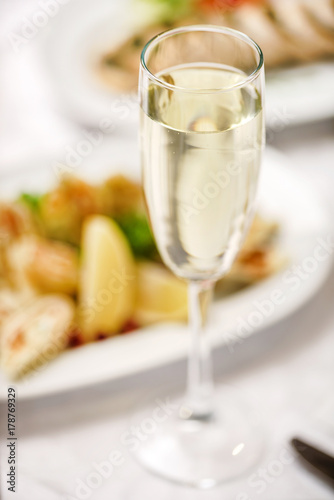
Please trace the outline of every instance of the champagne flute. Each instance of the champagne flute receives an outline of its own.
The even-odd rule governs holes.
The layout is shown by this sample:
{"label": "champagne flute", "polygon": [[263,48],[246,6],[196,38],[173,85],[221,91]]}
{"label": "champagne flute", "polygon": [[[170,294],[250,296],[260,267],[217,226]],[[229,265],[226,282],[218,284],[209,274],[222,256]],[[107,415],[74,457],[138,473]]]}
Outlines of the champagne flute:
{"label": "champagne flute", "polygon": [[263,56],[258,45],[246,35],[228,28],[204,25],[196,25],[169,30],[153,38],[144,48],[141,57],[139,92],[140,100],[140,138],[144,192],[152,229],[163,261],[172,272],[189,283],[189,318],[191,334],[191,345],[188,363],[188,390],[177,416],[169,419],[136,451],[137,459],[150,470],[173,481],[201,488],[208,488],[242,473],[252,465],[259,455],[259,438],[255,435],[247,412],[233,405],[223,393],[222,400],[214,396],[211,361],[206,335],[206,303],[210,297],[215,282],[229,271],[247,232],[254,212],[255,198],[264,139],[263,100],[264,75]]}

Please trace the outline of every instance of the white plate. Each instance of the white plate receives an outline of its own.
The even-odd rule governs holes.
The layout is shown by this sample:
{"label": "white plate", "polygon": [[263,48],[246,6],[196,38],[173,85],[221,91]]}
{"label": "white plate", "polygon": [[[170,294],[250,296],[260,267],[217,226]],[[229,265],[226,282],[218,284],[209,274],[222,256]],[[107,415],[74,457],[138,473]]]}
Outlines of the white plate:
{"label": "white plate", "polygon": [[[136,94],[115,94],[103,85],[92,69],[94,59],[98,60],[97,54],[103,54],[111,47],[129,36],[133,31],[133,27],[147,23],[153,11],[148,11],[139,15],[134,9],[135,3],[131,0],[94,0],[72,0],[69,4],[62,6],[57,16],[50,24],[47,36],[40,39],[47,68],[61,107],[71,117],[83,124],[99,128],[103,118],[109,118],[118,129],[126,129],[137,122]],[[266,115],[268,128],[274,131],[298,124],[334,117],[334,94],[333,90],[334,70],[334,63],[326,62],[268,72],[267,83]]]}
{"label": "white plate", "polygon": [[333,89],[334,73],[334,62],[319,62],[306,65],[272,71],[268,72],[266,80],[266,103],[267,107],[266,114],[267,128],[278,131],[291,126],[328,119],[334,117],[334,93]]}
{"label": "white plate", "polygon": [[[214,303],[211,320],[211,337],[213,345],[217,346],[227,342],[238,341],[282,319],[298,308],[316,293],[328,274],[331,266],[331,256],[322,250],[320,257],[324,259],[320,262],[314,258],[319,239],[327,240],[331,232],[331,223],[314,191],[301,176],[293,172],[289,166],[286,158],[268,147],[265,156],[259,192],[259,210],[266,216],[275,218],[281,225],[280,245],[284,253],[289,256],[290,262],[285,270],[253,287]],[[188,337],[185,325],[173,324],[163,324],[85,346],[65,352],[39,372],[15,384],[21,399],[37,397],[61,392],[133,374],[183,358],[187,352]],[[34,170],[26,171],[1,179],[0,197],[13,195],[23,190],[42,190],[55,182],[54,174],[51,168],[38,168]],[[123,172],[130,175],[138,175],[138,155],[135,147],[129,147],[128,143],[118,141],[114,146],[114,164],[129,165]],[[107,160],[97,173],[94,162],[81,168],[80,175],[96,181],[98,176],[104,176],[111,173]],[[0,399],[5,398],[9,381],[0,373]],[[280,305],[272,306],[273,293],[276,289],[284,299]],[[299,279],[293,266],[301,266],[304,277]]]}

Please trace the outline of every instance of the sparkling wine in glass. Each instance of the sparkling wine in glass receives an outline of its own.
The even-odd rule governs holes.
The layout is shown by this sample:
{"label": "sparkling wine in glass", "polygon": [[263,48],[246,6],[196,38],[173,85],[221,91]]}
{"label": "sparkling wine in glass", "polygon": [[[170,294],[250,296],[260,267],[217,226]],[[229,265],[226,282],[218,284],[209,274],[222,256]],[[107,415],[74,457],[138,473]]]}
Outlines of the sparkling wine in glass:
{"label": "sparkling wine in glass", "polygon": [[144,192],[152,229],[163,261],[175,274],[189,283],[189,318],[191,334],[191,345],[188,363],[188,389],[178,415],[161,426],[139,449],[136,456],[148,469],[171,480],[201,488],[207,488],[242,473],[252,465],[259,455],[259,437],[254,432],[248,412],[236,406],[226,396],[214,397],[210,353],[206,337],[206,309],[203,305],[211,294],[215,281],[228,272],[240,248],[252,220],[264,139],[263,100],[264,73],[262,52],[256,43],[244,34],[227,28],[198,25],[170,30],[155,37],[144,48],[141,58],[139,93],[140,97],[140,136]]}

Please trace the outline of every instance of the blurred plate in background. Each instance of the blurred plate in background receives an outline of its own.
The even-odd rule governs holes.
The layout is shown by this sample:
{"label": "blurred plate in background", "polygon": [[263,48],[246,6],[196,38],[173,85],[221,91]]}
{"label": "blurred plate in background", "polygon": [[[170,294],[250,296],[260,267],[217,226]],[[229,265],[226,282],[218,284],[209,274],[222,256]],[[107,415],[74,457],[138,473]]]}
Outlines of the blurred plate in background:
{"label": "blurred plate in background", "polygon": [[[133,34],[135,30],[150,23],[150,11],[133,11],[133,0],[125,0],[121,2],[117,0],[73,0],[68,4],[63,6],[52,22],[45,37],[41,37],[41,47],[50,79],[59,102],[60,108],[68,116],[84,125],[99,128],[105,118],[110,118],[113,124],[109,131],[116,129],[124,131],[137,125],[137,104],[136,89],[132,93],[112,91],[99,75],[97,67],[99,59],[110,50],[120,44]],[[286,127],[329,118],[334,116],[334,94],[333,90],[334,62],[320,62],[301,66],[267,71],[267,88],[266,115],[268,127],[274,130],[280,130]]]}
{"label": "blurred plate in background", "polygon": [[[213,345],[218,346],[230,342],[243,342],[246,337],[281,320],[301,306],[315,294],[327,277],[331,268],[332,258],[330,252],[322,251],[322,261],[315,258],[320,239],[326,242],[332,231],[332,224],[314,190],[301,176],[293,172],[286,158],[271,148],[267,148],[264,161],[259,194],[259,212],[265,217],[272,218],[280,223],[279,247],[289,260],[285,269],[268,279],[225,298],[217,300],[213,305],[212,315],[211,338]],[[69,350],[31,376],[15,384],[21,400],[53,394],[131,375],[184,358],[188,350],[188,338],[186,326],[179,324],[162,324]],[[104,154],[104,161],[98,162],[92,157],[75,173],[90,181],[97,182],[121,169],[125,175],[139,177],[139,154],[131,142],[117,139],[112,149],[112,156]],[[12,174],[2,177],[0,187],[0,198],[16,196],[19,192],[43,192],[58,181],[50,163],[43,162],[40,166],[34,164],[31,169],[13,170]],[[0,372],[0,400],[7,397],[8,380]],[[282,298],[281,303],[274,307],[268,304],[276,290]],[[296,269],[302,270],[303,279],[296,273]],[[268,331],[268,342],[270,342],[270,331]]]}

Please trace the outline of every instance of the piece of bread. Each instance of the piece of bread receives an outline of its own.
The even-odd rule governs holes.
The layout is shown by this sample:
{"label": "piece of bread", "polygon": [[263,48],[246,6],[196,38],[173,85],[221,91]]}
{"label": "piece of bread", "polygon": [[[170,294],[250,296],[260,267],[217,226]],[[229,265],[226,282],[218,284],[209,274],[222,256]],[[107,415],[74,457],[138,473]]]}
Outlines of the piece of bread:
{"label": "piece of bread", "polygon": [[280,24],[281,28],[285,32],[287,37],[304,51],[306,57],[310,60],[316,59],[333,54],[334,42],[333,38],[323,36],[310,20],[305,10],[305,2],[300,0],[299,1],[283,0],[270,0],[270,4],[277,20]]}
{"label": "piece of bread", "polygon": [[323,29],[333,37],[334,37],[334,4],[333,0],[316,0],[318,1],[310,0],[304,0],[304,7],[305,11],[310,17],[314,22],[318,24],[318,27]]}
{"label": "piece of bread", "polygon": [[33,235],[20,238],[11,245],[8,246],[6,253],[7,257],[8,275],[14,287],[18,290],[25,291],[29,291],[33,294],[42,293],[57,293],[74,294],[77,290],[79,266],[77,251],[73,247],[68,244],[47,239]]}
{"label": "piece of bread", "polygon": [[30,370],[37,369],[43,364],[51,360],[67,346],[75,311],[74,303],[70,298],[62,295],[45,295],[33,299],[17,312],[12,313],[3,323],[0,341],[0,355],[1,365],[5,373],[11,378],[18,378]]}
{"label": "piece of bread", "polygon": [[288,63],[300,58],[302,52],[298,46],[290,41],[290,39],[282,31],[271,11],[268,7],[267,8],[247,4],[237,9],[236,9],[232,16],[232,27],[245,33],[256,41],[262,49],[264,53],[265,63],[266,67],[272,67]]}
{"label": "piece of bread", "polygon": [[10,315],[19,309],[22,305],[26,299],[25,295],[19,292],[15,291],[11,289],[5,285],[4,288],[0,289],[0,337],[1,335],[1,326]]}

